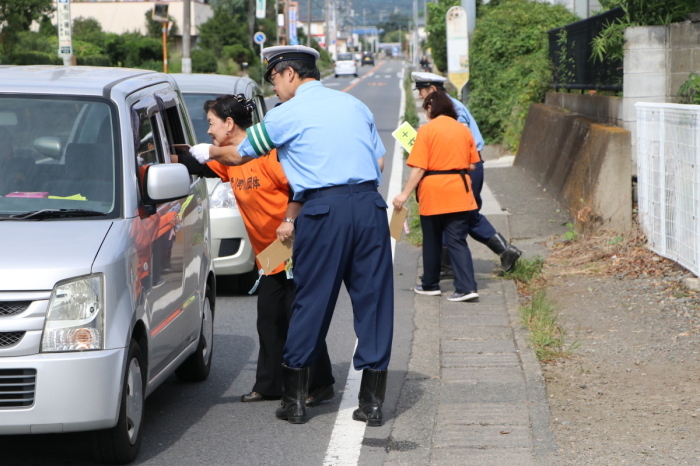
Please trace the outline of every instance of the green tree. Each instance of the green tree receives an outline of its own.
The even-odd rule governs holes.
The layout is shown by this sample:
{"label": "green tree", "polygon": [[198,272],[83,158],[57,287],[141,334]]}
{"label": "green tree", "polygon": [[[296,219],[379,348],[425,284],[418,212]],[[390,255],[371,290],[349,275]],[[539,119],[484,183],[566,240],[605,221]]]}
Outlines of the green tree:
{"label": "green tree", "polygon": [[438,0],[438,3],[431,3],[427,4],[428,16],[427,14],[426,30],[428,37],[427,43],[431,50],[433,62],[436,68],[441,71],[446,71],[447,67],[446,34],[446,16],[447,12],[451,7],[461,5],[460,0]]}
{"label": "green tree", "polygon": [[100,53],[102,53],[104,47],[105,35],[99,22],[93,18],[87,18],[79,17],[73,20],[72,33],[72,39],[92,44],[100,49]]}
{"label": "green tree", "polygon": [[239,44],[248,45],[248,36],[246,18],[242,15],[234,12],[229,8],[222,6],[215,7],[213,16],[206,22],[200,25],[198,43],[199,48],[206,49],[213,51],[216,56],[220,58],[223,47],[229,45]]}
{"label": "green tree", "polygon": [[601,6],[607,9],[621,7],[624,12],[624,16],[613,22],[608,24],[592,42],[592,53],[594,60],[601,62],[607,60],[622,60],[624,56],[624,33],[626,28],[632,26],[640,26],[663,25],[684,20],[690,12],[698,11],[700,3],[696,0],[600,0]]}
{"label": "green tree", "polygon": [[19,32],[28,30],[32,22],[53,11],[53,0],[0,0],[0,42],[2,42],[2,48],[5,55],[10,55],[17,41],[17,36]]}
{"label": "green tree", "polygon": [[576,21],[577,17],[562,6],[523,0],[503,0],[494,6],[483,5],[470,45],[470,55],[471,89],[469,106],[487,142],[492,143],[502,142],[511,149],[516,149],[527,112],[531,103],[542,101],[551,79],[551,70],[548,58],[548,30]]}

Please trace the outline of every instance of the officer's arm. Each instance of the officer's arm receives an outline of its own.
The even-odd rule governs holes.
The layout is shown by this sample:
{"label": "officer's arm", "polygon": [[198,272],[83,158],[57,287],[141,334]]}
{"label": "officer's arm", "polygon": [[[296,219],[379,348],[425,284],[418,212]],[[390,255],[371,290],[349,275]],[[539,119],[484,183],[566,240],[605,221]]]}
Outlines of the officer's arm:
{"label": "officer's arm", "polygon": [[225,146],[218,146],[212,145],[209,149],[209,155],[211,160],[215,160],[224,165],[233,166],[241,165],[251,161],[254,157],[246,156],[242,156],[238,153],[237,146],[233,145]]}

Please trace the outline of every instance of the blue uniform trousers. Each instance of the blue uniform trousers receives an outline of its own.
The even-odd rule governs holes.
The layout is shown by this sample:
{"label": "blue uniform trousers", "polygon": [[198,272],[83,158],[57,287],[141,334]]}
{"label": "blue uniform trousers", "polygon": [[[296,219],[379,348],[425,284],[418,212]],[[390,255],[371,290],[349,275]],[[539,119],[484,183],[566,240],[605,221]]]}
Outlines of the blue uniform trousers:
{"label": "blue uniform trousers", "polygon": [[480,214],[480,210],[482,206],[481,192],[484,180],[484,173],[483,162],[477,162],[475,170],[469,173],[471,180],[472,190],[478,206],[477,210],[469,211],[468,219],[469,227],[469,236],[482,243],[487,243],[497,232],[485,216]]}
{"label": "blue uniform trousers", "polygon": [[354,327],[358,342],[353,361],[355,369],[387,370],[390,358],[393,333],[394,294],[393,287],[393,269],[386,203],[372,183],[338,186],[305,192],[306,201],[297,219],[293,255],[296,296],[284,351],[284,360],[287,366],[294,368],[310,366],[315,360],[326,337],[342,282],[344,282],[352,302],[354,319]]}
{"label": "blue uniform trousers", "polygon": [[453,269],[455,278],[454,283],[456,293],[469,293],[478,291],[474,273],[473,262],[466,238],[469,233],[468,219],[469,211],[459,212],[426,216],[420,216],[421,226],[423,234],[423,259],[424,273],[422,279],[422,286],[424,290],[438,290],[441,264],[441,253],[444,240]]}

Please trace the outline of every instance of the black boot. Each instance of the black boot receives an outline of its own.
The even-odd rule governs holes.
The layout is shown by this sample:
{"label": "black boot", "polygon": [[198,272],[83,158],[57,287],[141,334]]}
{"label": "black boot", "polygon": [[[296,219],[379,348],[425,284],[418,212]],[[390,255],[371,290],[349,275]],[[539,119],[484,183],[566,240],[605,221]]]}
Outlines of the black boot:
{"label": "black boot", "polygon": [[520,250],[514,246],[508,243],[500,233],[496,233],[493,237],[490,238],[486,244],[489,249],[490,249],[500,257],[502,270],[505,272],[511,271],[517,261],[522,254]]}
{"label": "black boot", "polygon": [[366,422],[368,426],[381,426],[383,421],[383,415],[381,410],[385,395],[388,370],[379,370],[365,369],[363,372],[359,394],[359,408],[353,412],[353,420]]}
{"label": "black boot", "polygon": [[309,368],[291,368],[283,365],[282,379],[283,391],[281,407],[276,410],[276,414],[277,418],[288,421],[293,424],[302,424],[306,422],[306,401],[308,394]]}

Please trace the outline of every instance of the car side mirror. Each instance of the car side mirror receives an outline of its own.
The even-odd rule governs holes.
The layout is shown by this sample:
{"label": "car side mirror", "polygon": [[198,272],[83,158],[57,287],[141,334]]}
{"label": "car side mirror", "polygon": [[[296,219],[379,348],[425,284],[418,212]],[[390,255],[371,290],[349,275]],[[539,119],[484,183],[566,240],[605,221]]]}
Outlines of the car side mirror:
{"label": "car side mirror", "polygon": [[146,188],[143,203],[147,205],[154,205],[183,198],[189,195],[190,191],[190,176],[186,166],[178,163],[169,163],[165,164],[156,164],[146,167],[144,184]]}
{"label": "car side mirror", "polygon": [[62,148],[61,145],[61,141],[59,137],[39,137],[33,142],[34,149],[42,155],[50,158],[57,159],[61,157]]}

